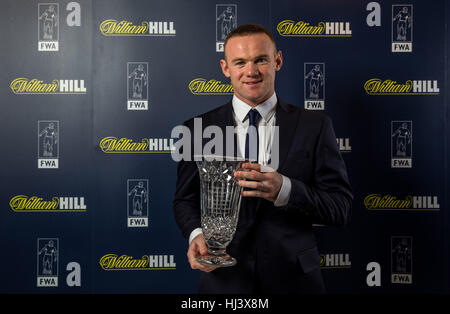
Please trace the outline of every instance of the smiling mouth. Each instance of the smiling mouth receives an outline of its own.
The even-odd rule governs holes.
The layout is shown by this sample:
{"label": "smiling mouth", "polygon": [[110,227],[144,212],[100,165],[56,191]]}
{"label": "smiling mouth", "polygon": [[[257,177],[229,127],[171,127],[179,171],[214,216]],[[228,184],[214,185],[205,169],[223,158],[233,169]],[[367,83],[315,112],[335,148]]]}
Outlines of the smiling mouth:
{"label": "smiling mouth", "polygon": [[244,84],[251,86],[257,85],[258,84],[262,82],[262,80],[257,80],[259,81],[245,82]]}

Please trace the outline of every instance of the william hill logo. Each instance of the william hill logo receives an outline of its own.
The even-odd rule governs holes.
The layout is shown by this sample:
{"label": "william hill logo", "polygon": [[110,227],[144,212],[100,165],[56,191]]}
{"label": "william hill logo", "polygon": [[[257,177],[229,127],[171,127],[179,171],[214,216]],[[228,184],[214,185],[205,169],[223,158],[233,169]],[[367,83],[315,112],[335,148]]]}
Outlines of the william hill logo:
{"label": "william hill logo", "polygon": [[279,35],[287,37],[351,37],[352,33],[349,22],[320,22],[316,25],[312,25],[308,22],[300,21],[296,22],[291,20],[285,20],[278,23],[277,28]]}
{"label": "william hill logo", "polygon": [[54,79],[50,83],[46,83],[42,80],[37,79],[35,78],[31,79],[25,78],[15,78],[10,84],[10,88],[14,94],[86,94],[87,90],[86,89],[84,80],[64,79],[60,80]]}
{"label": "william hill logo", "polygon": [[126,270],[130,271],[137,270],[153,270],[176,269],[176,265],[173,255],[145,255],[140,258],[133,258],[133,256],[125,255],[107,254],[100,258],[99,263],[102,269],[107,271],[114,270]]}
{"label": "william hill logo", "polygon": [[207,80],[203,78],[196,78],[189,83],[189,89],[192,94],[197,95],[233,95],[233,88],[231,83],[223,83],[220,81],[213,79]]}
{"label": "william hill logo", "polygon": [[105,153],[171,153],[171,151],[175,149],[173,139],[163,138],[144,138],[139,142],[135,142],[131,139],[127,138],[105,137],[100,141],[99,146],[101,150]]}
{"label": "william hill logo", "polygon": [[40,197],[34,196],[29,197],[24,195],[17,195],[12,198],[9,203],[11,208],[14,212],[85,212],[87,208],[85,204],[84,197],[54,197],[50,200],[44,200]]}
{"label": "william hill logo", "polygon": [[437,196],[407,196],[403,199],[398,199],[397,197],[390,195],[370,194],[364,198],[364,204],[367,209],[372,210],[407,210],[415,211],[413,210],[421,211],[419,210],[430,211],[440,211],[440,206]]}
{"label": "william hill logo", "polygon": [[350,153],[352,150],[352,148],[350,144],[350,139],[348,138],[336,138],[336,139],[338,146],[339,149],[341,153]]}
{"label": "william hill logo", "polygon": [[350,255],[348,254],[321,254],[320,257],[320,268],[324,269],[341,268],[350,268],[351,266]]}
{"label": "william hill logo", "polygon": [[367,94],[372,95],[439,95],[440,91],[437,80],[409,80],[403,83],[399,83],[389,79],[383,80],[375,78],[369,80],[364,84],[364,88]]}
{"label": "william hill logo", "polygon": [[134,25],[133,23],[125,20],[120,21],[113,19],[109,19],[104,21],[100,24],[99,28],[101,32],[104,36],[176,36],[176,31],[174,27],[174,22],[143,21],[139,24]]}

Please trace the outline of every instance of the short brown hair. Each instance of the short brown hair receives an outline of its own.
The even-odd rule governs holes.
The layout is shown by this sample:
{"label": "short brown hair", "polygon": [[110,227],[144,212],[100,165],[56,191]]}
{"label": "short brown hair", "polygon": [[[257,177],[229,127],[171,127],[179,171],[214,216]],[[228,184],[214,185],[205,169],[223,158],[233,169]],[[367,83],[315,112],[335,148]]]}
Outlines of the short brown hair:
{"label": "short brown hair", "polygon": [[274,45],[275,49],[275,53],[277,50],[275,40],[272,34],[269,30],[262,26],[257,24],[246,24],[238,27],[231,31],[227,36],[224,43],[224,52],[227,43],[230,38],[241,36],[246,36],[256,34],[260,34],[262,33],[267,35],[270,39]]}

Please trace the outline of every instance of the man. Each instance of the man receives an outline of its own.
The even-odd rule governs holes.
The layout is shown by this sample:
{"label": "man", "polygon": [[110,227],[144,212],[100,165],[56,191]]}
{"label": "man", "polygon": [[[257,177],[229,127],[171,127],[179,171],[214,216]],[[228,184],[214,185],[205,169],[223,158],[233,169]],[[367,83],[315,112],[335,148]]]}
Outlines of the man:
{"label": "man", "polygon": [[56,154],[53,153],[53,150],[54,146],[58,144],[58,135],[57,131],[54,126],[54,123],[49,123],[49,124],[39,135],[39,137],[43,137],[43,156],[50,157],[54,157]]}
{"label": "man", "polygon": [[397,19],[398,20],[397,25],[397,40],[400,41],[406,41],[407,39],[407,32],[410,27],[411,29],[411,17],[408,11],[408,7],[405,6],[398,13],[393,19],[394,23]]}
{"label": "man", "polygon": [[[257,124],[259,139],[258,163],[247,163],[243,166],[250,171],[235,171],[235,176],[244,190],[236,233],[226,251],[238,261],[234,267],[220,268],[201,265],[196,260],[196,256],[206,254],[207,250],[200,226],[200,191],[198,171],[195,162],[181,160],[178,165],[178,177],[174,202],[175,218],[185,237],[189,239],[188,257],[191,267],[202,271],[199,289],[199,293],[321,293],[325,290],[319,267],[320,262],[312,227],[312,223],[337,226],[346,224],[349,220],[352,200],[352,195],[344,163],[339,152],[330,119],[322,114],[308,111],[285,103],[276,96],[274,89],[275,73],[282,68],[283,60],[282,53],[276,49],[275,42],[269,31],[258,25],[243,25],[230,32],[225,42],[225,57],[220,63],[224,75],[230,78],[234,89],[233,99],[227,104],[202,115],[202,128],[215,124],[224,130],[227,125],[236,126],[237,152],[244,156],[246,135],[238,130],[249,128],[249,109],[257,109],[260,116]],[[279,166],[277,171],[261,172],[261,164],[268,164],[274,126],[279,126]],[[193,130],[193,118],[184,124]]]}
{"label": "man", "polygon": [[54,245],[54,244],[53,240],[51,240],[39,251],[38,255],[41,255],[43,252],[42,263],[43,267],[42,272],[43,275],[53,275],[53,264],[57,262],[58,257],[58,253],[57,249]]}
{"label": "man", "polygon": [[236,20],[233,13],[232,8],[233,7],[227,7],[227,9],[218,16],[217,21],[220,21],[222,18],[221,31],[221,40],[224,40],[229,33],[233,27],[236,27]]}
{"label": "man", "polygon": [[133,198],[132,202],[133,206],[133,210],[132,214],[134,215],[141,216],[143,215],[143,203],[147,203],[147,192],[144,186],[144,183],[145,182],[141,181],[128,193],[128,197],[129,196],[133,195]]}
{"label": "man", "polygon": [[318,99],[319,97],[319,86],[323,86],[323,74],[320,69],[320,65],[315,65],[313,69],[305,76],[305,80],[310,78],[310,83],[309,85],[310,89],[310,93],[309,98],[312,99]]}
{"label": "man", "polygon": [[144,70],[144,66],[143,64],[139,64],[128,77],[128,78],[132,78],[133,76],[133,82],[132,86],[133,90],[133,96],[131,96],[135,99],[142,99],[143,97],[143,87],[148,85],[147,84],[147,75]]}
{"label": "man", "polygon": [[392,137],[397,137],[396,144],[396,157],[406,157],[407,145],[411,143],[411,133],[406,122],[404,122],[392,135]]}
{"label": "man", "polygon": [[55,11],[55,7],[54,5],[50,5],[48,9],[39,17],[39,21],[40,20],[44,19],[44,32],[43,39],[53,40],[54,29],[57,27],[58,19],[57,12]]}

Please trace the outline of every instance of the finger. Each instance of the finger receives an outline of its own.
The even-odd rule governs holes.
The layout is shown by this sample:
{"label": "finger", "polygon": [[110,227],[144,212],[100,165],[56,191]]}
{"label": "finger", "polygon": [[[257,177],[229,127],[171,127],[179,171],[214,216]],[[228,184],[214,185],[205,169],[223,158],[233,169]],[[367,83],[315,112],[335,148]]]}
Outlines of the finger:
{"label": "finger", "polygon": [[189,247],[187,254],[188,260],[190,264],[192,269],[197,269],[198,267],[196,259],[197,254],[196,253],[193,248],[194,247]]}
{"label": "finger", "polygon": [[197,257],[198,256],[200,256],[193,249],[189,249],[188,252],[188,260],[192,269],[196,269],[203,270],[203,272],[206,268],[206,266],[199,263],[198,264]]}
{"label": "finger", "polygon": [[270,196],[270,194],[266,192],[264,192],[257,190],[245,190],[241,192],[241,195],[245,197],[258,197],[268,199]]}
{"label": "finger", "polygon": [[201,264],[197,261],[197,257],[200,255],[204,255],[208,252],[207,248],[206,243],[202,235],[198,235],[193,241],[189,247],[188,250],[187,254],[188,260],[192,269],[197,269],[204,272],[210,272],[216,269],[218,267],[214,266],[210,266]]}
{"label": "finger", "polygon": [[214,270],[219,267],[214,266],[210,266],[201,264],[197,261],[197,256],[199,255],[192,254],[188,254],[188,258],[190,265],[192,269],[197,269],[204,272],[210,272]]}
{"label": "finger", "polygon": [[242,166],[242,168],[246,169],[255,170],[259,172],[260,172],[261,168],[261,165],[257,163],[244,163]]}
{"label": "finger", "polygon": [[253,170],[249,171],[239,171],[235,172],[235,177],[239,179],[245,179],[257,181],[261,181],[265,179],[265,178],[264,174],[261,173]]}
{"label": "finger", "polygon": [[242,187],[249,188],[257,190],[264,191],[264,184],[260,181],[251,181],[239,180],[238,184]]}
{"label": "finger", "polygon": [[202,255],[203,255],[200,249],[200,247],[199,242],[201,243],[201,241],[197,241],[194,240],[191,244],[188,249],[187,256],[191,266],[195,265],[197,262],[196,260],[197,256]]}
{"label": "finger", "polygon": [[266,173],[275,172],[275,169],[272,168],[266,165],[261,165],[260,170],[261,173]]}

